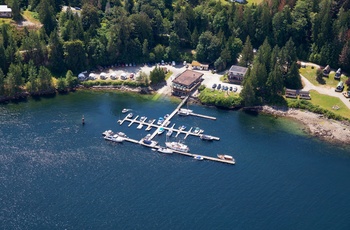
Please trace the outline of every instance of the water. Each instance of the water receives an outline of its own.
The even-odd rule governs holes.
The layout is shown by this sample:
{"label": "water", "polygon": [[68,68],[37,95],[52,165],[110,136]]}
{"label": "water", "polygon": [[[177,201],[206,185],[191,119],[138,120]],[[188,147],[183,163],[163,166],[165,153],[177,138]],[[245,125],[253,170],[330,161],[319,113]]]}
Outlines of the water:
{"label": "water", "polygon": [[[218,136],[222,139],[217,142],[205,142],[193,136],[184,141],[191,148],[191,152],[211,156],[221,153],[233,155],[237,162],[235,166],[206,161],[197,161],[186,156],[158,154],[147,148],[128,143],[115,144],[104,141],[100,134],[105,130],[123,131],[133,138],[138,139],[146,135],[146,131],[136,129],[137,124],[129,128],[126,123],[119,127],[117,120],[123,117],[120,111],[124,108],[132,108],[134,113],[152,118],[157,118],[171,112],[178,104],[167,100],[155,101],[139,96],[109,92],[77,92],[72,94],[34,100],[16,104],[0,105],[0,229],[7,229],[350,229],[350,149],[320,142],[301,133],[301,127],[291,121],[264,116],[253,116],[237,111],[225,111],[191,105],[191,109],[198,113],[217,117],[216,121],[192,117],[174,117],[173,121],[178,125],[197,126],[210,135]],[[156,139],[164,144],[165,134]],[[85,126],[81,125],[82,114],[85,118]]]}

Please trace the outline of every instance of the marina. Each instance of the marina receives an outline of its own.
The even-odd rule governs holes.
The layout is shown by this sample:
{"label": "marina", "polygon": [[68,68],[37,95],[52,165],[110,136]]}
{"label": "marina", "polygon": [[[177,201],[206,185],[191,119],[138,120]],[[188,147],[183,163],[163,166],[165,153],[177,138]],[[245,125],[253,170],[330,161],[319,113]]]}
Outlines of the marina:
{"label": "marina", "polygon": [[[216,120],[215,116],[213,117],[195,113],[191,110],[187,109],[180,109],[188,100],[189,96],[186,96],[182,101],[172,113],[167,115],[163,117],[159,117],[157,121],[153,119],[146,122],[147,117],[142,116],[140,120],[138,114],[134,119],[132,114],[126,115],[124,119],[118,121],[119,125],[121,125],[125,122],[129,122],[128,127],[132,126],[134,124],[138,124],[137,129],[142,129],[143,125],[147,125],[145,130],[149,131],[153,128],[155,129],[153,133],[148,135],[140,140],[137,140],[125,137],[124,140],[133,143],[142,145],[156,150],[160,152],[164,152],[165,148],[158,145],[158,142],[152,140],[156,135],[160,135],[164,132],[166,132],[167,138],[171,136],[173,132],[176,132],[175,138],[184,133],[184,139],[186,139],[189,135],[198,137],[202,139],[219,141],[221,138],[210,135],[203,135],[204,130],[202,130],[198,127],[191,127],[187,132],[185,126],[180,126],[179,128],[175,128],[175,123],[170,127],[167,126],[171,123],[170,120],[177,114],[181,116],[186,116],[190,115],[207,119]],[[235,164],[235,160],[233,158],[219,157],[218,158],[206,156],[198,154],[189,153],[189,148],[185,145],[179,142],[166,142],[167,151],[191,157],[197,160],[206,160],[230,164]]]}

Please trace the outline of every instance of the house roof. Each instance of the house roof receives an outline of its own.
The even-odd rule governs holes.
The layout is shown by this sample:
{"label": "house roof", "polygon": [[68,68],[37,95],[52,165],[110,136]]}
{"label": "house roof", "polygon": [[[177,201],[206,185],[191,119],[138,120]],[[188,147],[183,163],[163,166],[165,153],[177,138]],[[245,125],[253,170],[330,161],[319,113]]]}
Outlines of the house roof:
{"label": "house roof", "polygon": [[194,66],[202,66],[200,65],[202,64],[197,61],[192,61],[191,65]]}
{"label": "house roof", "polygon": [[182,85],[189,86],[195,82],[203,76],[203,74],[195,71],[190,70],[186,70],[178,76],[173,80],[173,83],[181,84]]}
{"label": "house roof", "polygon": [[245,75],[248,69],[248,68],[235,65],[232,65],[229,71],[230,72],[237,72],[242,74]]}
{"label": "house roof", "polygon": [[0,5],[0,12],[12,12],[12,9],[7,7],[7,5]]}

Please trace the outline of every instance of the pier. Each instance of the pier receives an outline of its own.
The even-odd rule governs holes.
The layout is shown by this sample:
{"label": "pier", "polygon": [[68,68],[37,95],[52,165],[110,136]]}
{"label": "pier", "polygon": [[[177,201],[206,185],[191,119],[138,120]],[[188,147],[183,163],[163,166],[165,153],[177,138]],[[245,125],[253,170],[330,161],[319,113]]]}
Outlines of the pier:
{"label": "pier", "polygon": [[[148,131],[155,127],[154,131],[147,140],[153,141],[152,140],[158,133],[158,129],[163,128],[165,132],[171,130],[176,133],[175,137],[178,137],[179,134],[184,134],[184,140],[190,135],[200,137],[203,131],[193,132],[193,126],[188,131],[175,128],[175,124],[168,128],[170,121],[178,112],[181,108],[188,100],[189,96],[186,96],[182,101],[170,115],[164,119],[161,125],[155,124],[155,119],[149,122],[138,120],[139,114],[134,118],[129,118],[127,114],[124,119],[117,121],[121,125],[126,121],[130,122],[128,125],[129,128],[133,124],[143,125],[147,126],[145,130]],[[228,160],[196,154],[174,150],[172,149],[173,153],[176,153],[181,155],[188,156],[193,158],[199,156],[206,160],[224,163],[231,164],[235,164],[235,161]],[[139,144],[151,148],[158,149],[160,148],[159,144],[154,142],[150,145],[143,142],[143,137],[140,141],[130,138],[126,138],[124,140],[135,144]],[[190,115],[208,119],[215,120],[217,119],[214,117],[204,115],[191,112],[187,115]],[[220,140],[220,137],[211,136],[213,140]]]}

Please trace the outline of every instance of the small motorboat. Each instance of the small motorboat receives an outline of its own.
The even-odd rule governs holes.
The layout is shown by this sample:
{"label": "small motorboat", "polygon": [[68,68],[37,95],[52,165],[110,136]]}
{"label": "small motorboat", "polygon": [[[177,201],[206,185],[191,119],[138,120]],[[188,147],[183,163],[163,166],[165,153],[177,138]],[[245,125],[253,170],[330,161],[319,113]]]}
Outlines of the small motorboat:
{"label": "small motorboat", "polygon": [[146,116],[142,116],[140,119],[141,122],[145,122],[147,118]]}
{"label": "small motorboat", "polygon": [[130,111],[130,109],[128,109],[124,108],[122,111],[122,113],[126,113]]}
{"label": "small motorboat", "polygon": [[202,130],[198,127],[197,126],[193,132],[196,134],[199,134],[205,131],[203,130]]}
{"label": "small motorboat", "polygon": [[168,114],[167,113],[164,117],[164,119],[166,119],[171,115]]}
{"label": "small motorboat", "polygon": [[127,116],[127,118],[132,118],[133,117],[133,113],[129,113]]}
{"label": "small motorboat", "polygon": [[118,132],[117,135],[124,138],[127,138],[127,135],[126,134],[122,132]]}
{"label": "small motorboat", "polygon": [[178,128],[181,132],[182,131],[186,129],[186,128],[187,127],[183,125]]}
{"label": "small motorboat", "polygon": [[168,130],[166,134],[166,136],[170,137],[172,135],[173,131],[174,130]]}
{"label": "small motorboat", "polygon": [[200,139],[210,141],[214,140],[214,137],[213,136],[201,134],[200,137]]}
{"label": "small motorboat", "polygon": [[161,126],[158,130],[157,134],[160,135],[164,132],[164,128],[162,127]]}
{"label": "small motorboat", "polygon": [[228,155],[221,154],[217,154],[217,156],[218,158],[223,160],[232,161],[234,164],[235,162],[235,160],[232,156]]}
{"label": "small motorboat", "polygon": [[164,123],[164,118],[163,117],[159,117],[158,121],[157,122],[158,125],[162,125],[163,121]]}
{"label": "small motorboat", "polygon": [[137,127],[137,129],[142,129],[143,128],[143,124],[141,122]]}
{"label": "small motorboat", "polygon": [[193,158],[196,160],[203,160],[204,158],[203,157],[199,155],[195,155]]}
{"label": "small motorboat", "polygon": [[158,152],[162,153],[171,154],[173,153],[173,150],[170,149],[165,147],[159,147],[158,150]]}
{"label": "small motorboat", "polygon": [[124,138],[119,136],[116,134],[112,136],[105,136],[104,139],[109,141],[118,142],[123,142],[124,140]]}
{"label": "small motorboat", "polygon": [[107,130],[103,132],[102,135],[103,136],[110,136],[114,135],[113,131],[111,130]]}

